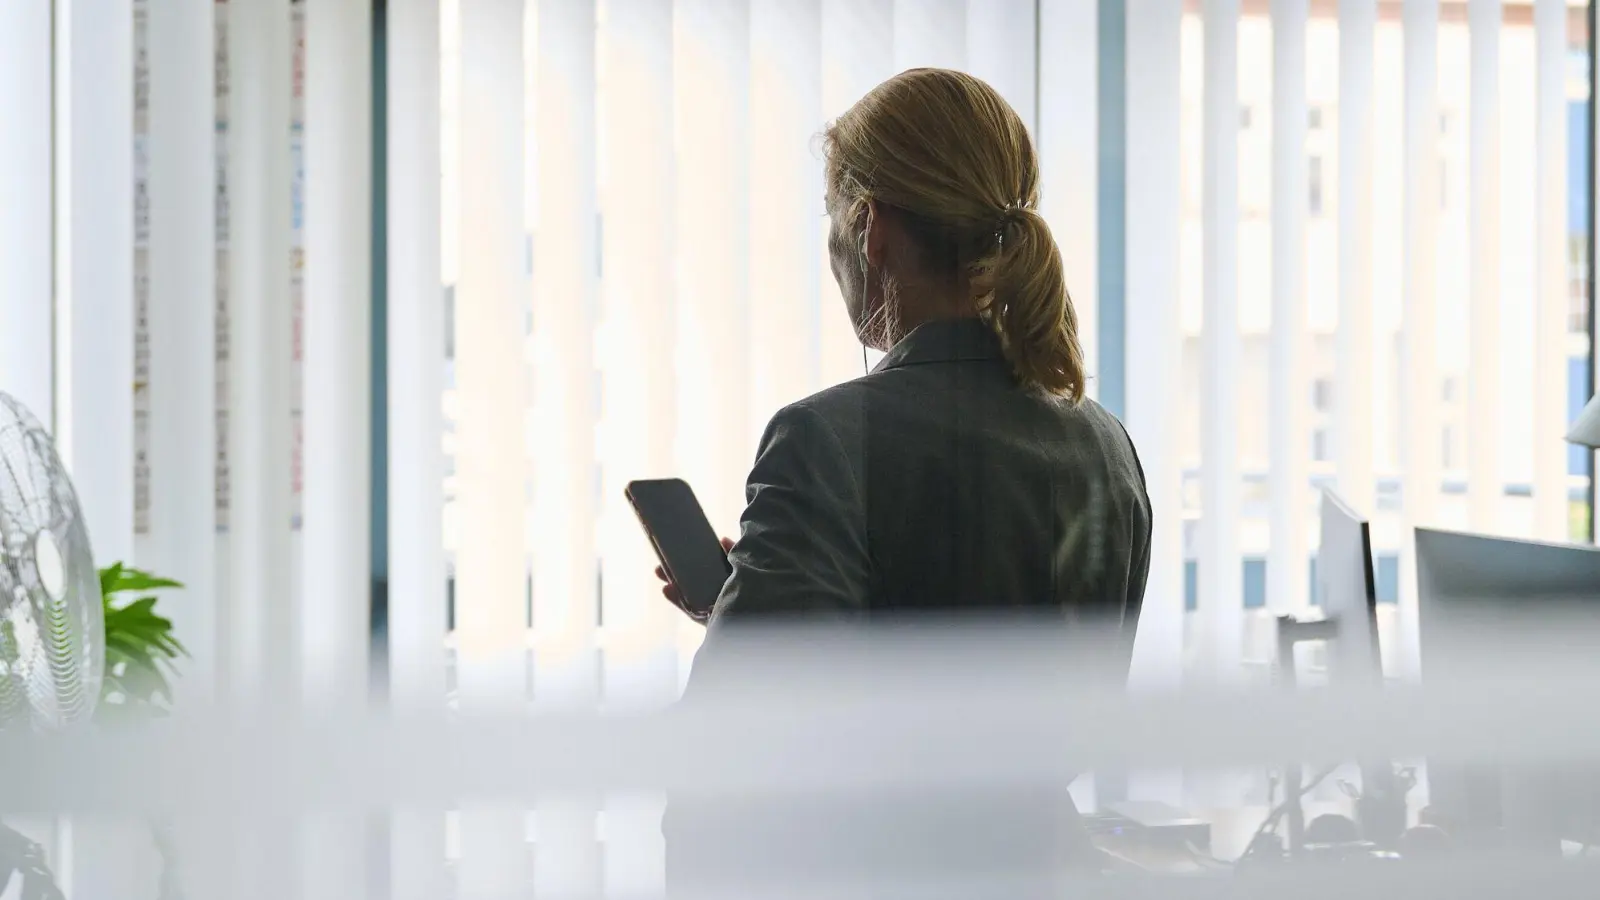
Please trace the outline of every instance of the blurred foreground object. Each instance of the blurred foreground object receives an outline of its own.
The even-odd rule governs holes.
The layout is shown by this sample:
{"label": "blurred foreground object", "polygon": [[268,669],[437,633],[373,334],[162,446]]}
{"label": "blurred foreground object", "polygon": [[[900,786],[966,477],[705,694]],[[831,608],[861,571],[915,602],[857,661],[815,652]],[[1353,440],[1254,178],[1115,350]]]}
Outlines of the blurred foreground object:
{"label": "blurred foreground object", "polygon": [[[19,900],[62,900],[64,895],[55,884],[54,877],[46,863],[44,850],[40,845],[8,827],[0,825],[0,896],[15,897]],[[20,889],[13,893],[13,879],[20,879]]]}
{"label": "blurred foreground object", "polygon": [[[742,629],[718,661],[730,674],[678,708],[481,710],[472,714],[397,716],[390,710],[181,705],[173,716],[128,729],[19,730],[0,737],[0,757],[26,775],[2,784],[8,814],[161,817],[176,823],[186,893],[192,897],[294,897],[294,891],[207,891],[209,884],[252,883],[248,860],[209,849],[257,839],[264,826],[291,835],[349,811],[447,818],[507,812],[462,836],[459,863],[477,872],[460,899],[526,896],[529,856],[562,861],[589,851],[549,838],[550,815],[607,815],[597,841],[618,879],[601,890],[543,896],[655,898],[660,889],[617,890],[616,883],[654,878],[672,862],[724,863],[694,885],[696,898],[805,898],[1236,897],[1515,897],[1526,900],[1597,896],[1595,868],[1488,835],[1441,846],[1425,830],[1402,838],[1399,858],[1318,823],[1308,837],[1325,839],[1298,859],[1264,844],[1244,866],[1231,866],[1266,810],[1155,810],[1102,795],[1088,822],[1093,846],[1087,853],[1058,839],[1067,807],[1054,801],[1082,771],[1185,771],[1194,777],[1301,759],[1315,772],[1373,757],[1536,770],[1600,760],[1600,721],[1583,713],[1600,703],[1599,634],[1566,619],[1559,644],[1511,632],[1503,650],[1467,670],[1432,671],[1426,684],[1348,685],[1292,693],[1275,687],[1134,694],[1092,677],[1075,629],[1031,618],[1004,625],[951,620],[920,626]],[[697,801],[726,840],[721,860],[665,860],[655,820],[624,833],[612,815],[620,799],[690,810]],[[327,885],[316,849],[292,840],[266,856],[271,872],[303,872],[308,885]],[[1312,820],[1349,826],[1352,802],[1313,799]],[[484,838],[506,853],[482,854]]]}
{"label": "blurred foreground object", "polygon": [[0,393],[0,546],[0,712],[0,728],[26,722],[43,729],[69,727],[90,719],[99,697],[105,654],[102,601],[87,531],[76,495],[50,437],[34,416],[12,397]]}
{"label": "blurred foreground object", "polygon": [[[35,417],[14,397],[0,392],[0,730],[40,729],[53,731],[74,728],[90,720],[100,697],[105,654],[102,602],[87,531],[76,495],[49,435]],[[41,845],[0,824],[0,892],[8,891],[20,878],[20,900],[53,900],[62,896],[47,865]],[[7,774],[14,779],[26,769]]]}

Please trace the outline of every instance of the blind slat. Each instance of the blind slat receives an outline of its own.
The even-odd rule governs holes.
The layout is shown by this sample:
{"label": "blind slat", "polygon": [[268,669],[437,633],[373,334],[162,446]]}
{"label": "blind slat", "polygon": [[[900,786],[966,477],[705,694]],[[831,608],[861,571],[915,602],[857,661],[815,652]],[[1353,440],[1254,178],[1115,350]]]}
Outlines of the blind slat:
{"label": "blind slat", "polygon": [[1018,113],[1031,135],[1038,138],[1037,101],[1038,86],[1036,50],[1038,46],[1037,0],[981,0],[968,3],[965,27],[968,71],[993,86]]}
{"label": "blind slat", "polygon": [[[456,561],[456,613],[458,693],[463,711],[523,709],[526,697],[527,462],[526,435],[528,281],[526,264],[524,4],[519,0],[485,0],[460,4],[460,222],[455,336],[457,502],[460,530]],[[460,816],[461,857],[458,887],[463,897],[496,896],[525,885],[531,873],[522,810],[482,803],[463,806]]]}
{"label": "blind slat", "polygon": [[597,347],[603,400],[597,434],[597,454],[603,469],[600,516],[604,635],[604,691],[607,704],[655,706],[675,699],[677,680],[676,636],[682,616],[661,598],[654,575],[654,554],[623,494],[629,480],[677,476],[674,440],[677,414],[676,339],[673,290],[674,147],[671,8],[649,0],[630,0],[609,5],[601,39],[605,80],[599,90],[601,208],[602,303]]}
{"label": "blind slat", "polygon": [[[1128,0],[1126,12],[1126,86],[1127,110],[1126,229],[1129,245],[1141,247],[1137,264],[1130,260],[1126,273],[1127,322],[1143,324],[1128,331],[1127,359],[1140,361],[1126,372],[1127,407],[1124,422],[1141,455],[1153,517],[1151,563],[1129,680],[1131,686],[1146,690],[1175,690],[1182,682],[1184,596],[1181,477],[1176,428],[1182,346],[1179,324],[1177,273],[1180,259],[1180,52],[1181,0]],[[1129,784],[1129,795],[1175,803],[1182,800],[1182,773],[1146,775]]]}
{"label": "blind slat", "polygon": [[[894,40],[895,0],[823,0],[821,14],[822,93],[824,121],[832,121],[878,84],[896,74],[894,57],[881,51]],[[865,353],[845,310],[845,304],[833,275],[825,238],[830,224],[824,219],[819,226],[821,299],[819,331],[820,385],[830,386],[864,374]]]}
{"label": "blind slat", "polygon": [[826,250],[817,223],[823,216],[821,159],[812,146],[822,115],[821,0],[754,0],[751,7],[750,160],[750,342],[761,350],[753,355],[751,422],[762,423],[784,405],[800,399],[819,388],[820,327],[822,318],[840,316],[841,309],[820,307],[822,273],[816,262]]}
{"label": "blind slat", "polygon": [[1201,504],[1198,602],[1204,618],[1202,651],[1210,669],[1203,677],[1231,684],[1237,677],[1242,635],[1242,577],[1239,562],[1239,358],[1243,347],[1239,329],[1238,264],[1239,205],[1238,176],[1239,94],[1238,87],[1238,0],[1206,0],[1203,9],[1205,75],[1202,122],[1202,268],[1204,325],[1201,337]]}
{"label": "blind slat", "polygon": [[1535,323],[1533,415],[1535,536],[1547,540],[1568,540],[1567,446],[1562,440],[1567,425],[1567,314],[1569,306],[1567,191],[1567,5],[1563,0],[1535,0],[1536,81],[1536,134]]}
{"label": "blind slat", "polygon": [[[444,708],[445,565],[442,533],[444,460],[441,446],[445,319],[441,264],[441,13],[438,0],[390,0],[387,11],[386,164],[387,320],[388,528],[388,637],[389,695],[392,708],[407,716],[442,715]],[[390,887],[395,900],[436,900],[450,889],[442,853],[446,842],[444,809],[395,810],[390,823]]]}
{"label": "blind slat", "polygon": [[[695,148],[677,158],[677,291],[676,295],[679,373],[677,449],[685,475],[720,534],[733,536],[743,507],[743,475],[749,471],[763,422],[751,421],[751,386],[746,376],[753,358],[750,343],[750,78],[750,12],[748,0],[680,0],[676,6],[673,59],[676,127],[679,145]],[[684,654],[692,653],[695,637],[689,637]]]}
{"label": "blind slat", "polygon": [[[1403,10],[1404,74],[1403,143],[1403,194],[1402,349],[1402,459],[1404,484],[1402,516],[1408,536],[1412,527],[1433,524],[1439,494],[1441,441],[1439,402],[1441,391],[1436,348],[1437,339],[1436,278],[1439,195],[1438,0],[1408,0]],[[1399,658],[1404,671],[1415,672],[1418,657],[1416,576],[1412,541],[1402,538],[1400,612],[1402,651]]]}
{"label": "blind slat", "polygon": [[306,699],[353,709],[365,704],[369,675],[371,547],[371,233],[372,229],[371,162],[371,11],[357,3],[311,3],[307,9],[304,374],[304,480],[305,538],[301,592],[305,607],[303,637]]}
{"label": "blind slat", "polygon": [[[304,538],[300,589],[304,704],[336,715],[364,708],[370,691],[371,471],[372,30],[371,7],[363,3],[312,3],[306,5],[305,96],[305,222],[302,429]],[[360,896],[366,892],[366,818],[358,813],[328,811],[307,817],[301,839],[306,862],[305,897],[331,900]]]}
{"label": "blind slat", "polygon": [[1039,6],[1038,106],[1049,113],[1040,117],[1033,132],[1038,147],[1041,170],[1041,208],[1060,249],[1085,360],[1090,396],[1097,396],[1098,326],[1097,217],[1101,175],[1098,162],[1098,4],[1063,0],[1042,0]]}
{"label": "blind slat", "polygon": [[53,287],[52,282],[52,115],[50,91],[42,89],[51,82],[52,13],[45,3],[10,3],[0,5],[0,126],[7,138],[0,146],[0,195],[8,199],[0,207],[0,245],[11,250],[0,274],[0,387],[23,403],[46,427],[53,429],[52,338]]}
{"label": "blind slat", "polygon": [[213,70],[213,4],[157,4],[150,6],[149,201],[150,205],[149,284],[150,387],[149,420],[151,499],[149,530],[139,549],[142,565],[185,584],[185,593],[199,602],[176,603],[168,613],[191,654],[176,685],[195,701],[212,699],[217,655],[216,535],[214,526],[215,368],[214,311],[217,256],[194,249],[215,245],[214,195],[215,105]]}
{"label": "blind slat", "polygon": [[1310,395],[1305,363],[1310,346],[1307,315],[1306,234],[1308,211],[1306,139],[1308,127],[1306,33],[1309,9],[1308,0],[1275,0],[1271,8],[1273,41],[1271,262],[1272,324],[1269,353],[1270,455],[1269,477],[1271,538],[1269,547],[1267,603],[1277,613],[1301,613],[1309,606],[1308,559],[1308,515],[1313,506],[1308,485],[1309,432],[1307,426]]}
{"label": "blind slat", "polygon": [[[1469,8],[1470,48],[1469,127],[1470,331],[1468,423],[1487,423],[1499,418],[1503,375],[1501,362],[1500,171],[1500,58],[1501,0],[1473,0]],[[1504,476],[1501,471],[1500,430],[1478,426],[1468,432],[1467,452],[1470,526],[1475,530],[1493,532],[1501,527]]]}
{"label": "blind slat", "polygon": [[1373,202],[1374,38],[1377,0],[1346,0],[1339,5],[1338,206],[1338,323],[1334,368],[1339,377],[1335,406],[1334,436],[1338,492],[1357,510],[1374,511],[1373,437],[1372,216]]}
{"label": "blind slat", "polygon": [[234,4],[230,12],[228,184],[231,196],[229,292],[232,342],[228,388],[232,489],[229,499],[228,613],[231,632],[226,661],[235,698],[260,698],[269,690],[288,691],[299,686],[296,610],[282,595],[283,574],[290,571],[290,286],[291,162],[288,134],[291,85],[290,21],[286,5],[259,2]]}
{"label": "blind slat", "polygon": [[[895,73],[922,66],[966,70],[969,64],[967,33],[969,0],[895,0],[893,14],[893,58]],[[977,0],[976,5],[984,5],[987,0]]]}
{"label": "blind slat", "polygon": [[[600,483],[594,431],[600,392],[593,346],[598,297],[595,8],[594,0],[542,0],[537,7],[534,137],[537,147],[537,219],[533,239],[533,442],[529,445],[533,541],[534,702],[541,708],[592,708],[601,696],[596,648],[598,563],[596,530]],[[554,897],[590,897],[600,890],[595,804],[577,800],[538,805],[538,852],[534,867],[534,891]]]}
{"label": "blind slat", "polygon": [[56,333],[67,342],[60,360],[58,441],[77,488],[99,561],[133,559],[133,433],[134,259],[135,226],[133,100],[133,3],[129,0],[85,0],[74,5],[61,25],[67,36],[59,92],[64,95],[58,119],[63,130],[57,139],[67,157],[58,172],[58,202],[65,210],[57,250],[60,304]]}

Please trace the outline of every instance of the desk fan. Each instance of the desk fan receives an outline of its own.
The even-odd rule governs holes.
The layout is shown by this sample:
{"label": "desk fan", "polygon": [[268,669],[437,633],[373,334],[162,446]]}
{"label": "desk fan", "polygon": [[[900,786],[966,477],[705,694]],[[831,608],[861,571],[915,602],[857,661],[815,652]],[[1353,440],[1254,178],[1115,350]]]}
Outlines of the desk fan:
{"label": "desk fan", "polygon": [[[87,531],[76,496],[48,433],[25,407],[9,395],[0,392],[0,729],[64,730],[89,722],[99,697],[105,657],[103,603]],[[38,846],[13,830],[0,825],[0,893],[19,872],[25,898],[60,898]]]}

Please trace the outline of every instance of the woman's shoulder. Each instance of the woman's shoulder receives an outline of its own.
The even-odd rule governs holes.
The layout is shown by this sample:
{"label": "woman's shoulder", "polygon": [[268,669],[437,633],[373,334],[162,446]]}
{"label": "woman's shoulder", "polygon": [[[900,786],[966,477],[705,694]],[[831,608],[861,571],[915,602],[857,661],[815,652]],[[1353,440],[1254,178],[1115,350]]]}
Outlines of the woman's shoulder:
{"label": "woman's shoulder", "polygon": [[761,443],[764,450],[771,450],[774,444],[786,444],[810,455],[824,450],[852,457],[857,454],[861,446],[869,390],[862,378],[829,387],[787,404],[776,411],[767,422]]}
{"label": "woman's shoulder", "polygon": [[870,394],[873,390],[868,377],[858,377],[823,389],[785,405],[774,414],[773,421],[797,421],[812,420],[830,425],[842,425],[858,420]]}
{"label": "woman's shoulder", "polygon": [[862,376],[823,389],[786,405],[774,414],[768,426],[825,427],[841,434],[859,433],[870,421],[876,430],[958,422],[988,432],[1003,432],[1012,427],[1034,432],[1062,427],[1075,432],[1091,431],[1130,442],[1121,420],[1089,396],[1075,400],[1023,390],[1012,383],[993,385],[985,378],[964,379],[956,390],[947,380],[930,386],[910,378],[895,379],[896,370]]}

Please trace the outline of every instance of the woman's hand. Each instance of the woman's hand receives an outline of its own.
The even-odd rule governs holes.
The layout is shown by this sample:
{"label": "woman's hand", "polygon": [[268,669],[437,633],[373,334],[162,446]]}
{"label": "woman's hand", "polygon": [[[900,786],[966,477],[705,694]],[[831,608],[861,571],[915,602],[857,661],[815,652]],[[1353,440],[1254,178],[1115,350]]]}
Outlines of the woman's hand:
{"label": "woman's hand", "polygon": [[[710,611],[697,611],[690,608],[685,604],[683,597],[677,586],[669,579],[663,567],[659,565],[655,567],[655,575],[663,583],[662,594],[670,602],[682,611],[692,620],[704,625],[710,619]],[[734,544],[732,539],[723,536],[720,541],[725,553],[730,552]]]}

